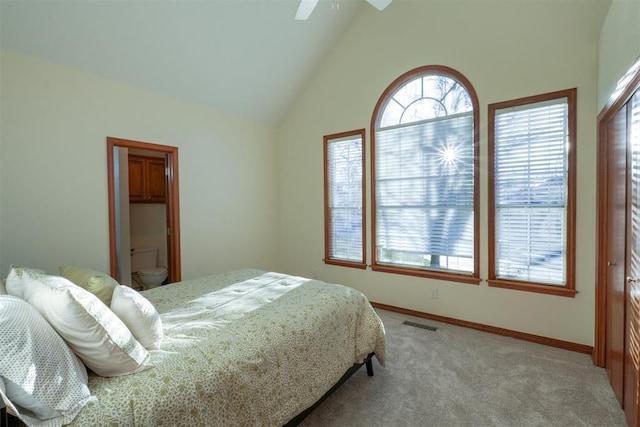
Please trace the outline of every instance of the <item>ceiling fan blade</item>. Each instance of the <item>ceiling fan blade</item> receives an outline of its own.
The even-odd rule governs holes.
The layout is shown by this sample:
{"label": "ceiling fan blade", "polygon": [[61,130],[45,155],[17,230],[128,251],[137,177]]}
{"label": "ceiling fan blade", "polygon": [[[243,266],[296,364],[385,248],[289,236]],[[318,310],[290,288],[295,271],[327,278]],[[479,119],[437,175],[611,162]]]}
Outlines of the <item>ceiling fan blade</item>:
{"label": "ceiling fan blade", "polygon": [[390,4],[392,0],[367,0],[367,2],[376,8],[381,11],[385,8]]}
{"label": "ceiling fan blade", "polygon": [[317,4],[319,0],[301,0],[297,11],[295,17],[296,20],[307,20],[313,11]]}

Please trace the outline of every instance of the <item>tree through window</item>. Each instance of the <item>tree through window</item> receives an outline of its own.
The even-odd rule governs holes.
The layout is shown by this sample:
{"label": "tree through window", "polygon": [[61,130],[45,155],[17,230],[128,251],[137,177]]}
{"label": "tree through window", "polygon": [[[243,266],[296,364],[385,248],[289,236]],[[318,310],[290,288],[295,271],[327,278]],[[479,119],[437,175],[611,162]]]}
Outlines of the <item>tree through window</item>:
{"label": "tree through window", "polygon": [[478,275],[477,237],[478,233],[477,205],[478,167],[477,98],[472,87],[465,77],[453,69],[440,66],[426,66],[406,73],[389,86],[378,102],[372,121],[373,220],[373,269],[377,270],[477,283]]}

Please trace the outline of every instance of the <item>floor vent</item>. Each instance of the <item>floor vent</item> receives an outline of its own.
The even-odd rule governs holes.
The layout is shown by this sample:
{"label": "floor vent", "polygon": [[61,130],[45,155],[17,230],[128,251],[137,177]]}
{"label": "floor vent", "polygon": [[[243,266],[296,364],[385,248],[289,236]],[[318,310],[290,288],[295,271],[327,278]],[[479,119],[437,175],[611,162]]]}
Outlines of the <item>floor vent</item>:
{"label": "floor vent", "polygon": [[404,321],[403,324],[406,325],[424,329],[432,331],[436,331],[437,329],[438,328],[433,326],[417,323],[409,321]]}

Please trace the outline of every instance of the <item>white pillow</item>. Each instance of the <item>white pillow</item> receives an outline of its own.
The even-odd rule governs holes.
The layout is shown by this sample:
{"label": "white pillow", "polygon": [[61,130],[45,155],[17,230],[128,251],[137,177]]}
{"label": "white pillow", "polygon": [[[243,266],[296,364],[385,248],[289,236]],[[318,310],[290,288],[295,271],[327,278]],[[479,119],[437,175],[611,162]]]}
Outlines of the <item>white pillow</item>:
{"label": "white pillow", "polygon": [[43,419],[58,425],[70,423],[82,408],[91,398],[87,383],[87,373],[85,367],[62,339],[36,309],[25,301],[11,295],[0,295],[0,373],[0,394],[9,411],[29,425],[38,425]]}
{"label": "white pillow", "polygon": [[150,350],[159,349],[163,338],[163,332],[161,318],[155,307],[142,295],[130,287],[122,285],[118,285],[115,289],[112,296],[111,309],[125,324],[131,331],[135,337],[145,348]]}
{"label": "white pillow", "polygon": [[116,376],[134,373],[150,367],[148,351],[137,341],[123,322],[101,301],[94,295],[62,277],[45,275],[26,268],[13,267],[8,277],[6,286],[9,294],[22,298],[34,306],[62,337],[89,369],[102,376]]}
{"label": "white pillow", "polygon": [[79,286],[95,295],[108,306],[110,305],[113,291],[119,283],[110,276],[104,273],[86,268],[74,266],[59,266],[59,274]]}

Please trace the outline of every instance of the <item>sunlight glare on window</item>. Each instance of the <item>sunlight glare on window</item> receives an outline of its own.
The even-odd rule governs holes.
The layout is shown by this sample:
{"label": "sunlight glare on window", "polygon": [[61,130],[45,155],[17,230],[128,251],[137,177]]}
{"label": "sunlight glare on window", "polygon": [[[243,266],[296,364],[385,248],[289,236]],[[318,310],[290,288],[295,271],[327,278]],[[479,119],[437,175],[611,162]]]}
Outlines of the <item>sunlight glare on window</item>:
{"label": "sunlight glare on window", "polygon": [[437,151],[439,157],[439,161],[442,167],[447,168],[455,167],[460,159],[460,148],[457,144],[448,142],[446,145],[442,145]]}

